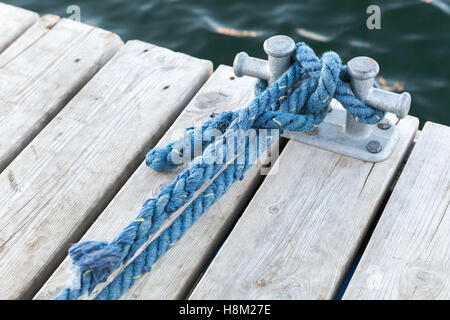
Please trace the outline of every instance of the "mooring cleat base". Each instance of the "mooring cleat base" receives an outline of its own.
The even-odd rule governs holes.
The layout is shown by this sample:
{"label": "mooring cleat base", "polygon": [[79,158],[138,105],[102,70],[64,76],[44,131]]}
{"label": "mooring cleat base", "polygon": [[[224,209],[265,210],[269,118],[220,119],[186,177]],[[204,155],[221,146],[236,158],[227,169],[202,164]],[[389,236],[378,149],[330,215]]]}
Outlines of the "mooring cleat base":
{"label": "mooring cleat base", "polygon": [[380,162],[386,160],[391,155],[399,140],[399,134],[397,128],[389,118],[395,121],[396,119],[395,115],[388,113],[383,121],[391,121],[391,126],[384,126],[370,125],[370,129],[366,135],[362,136],[356,135],[352,135],[346,132],[345,128],[347,112],[339,103],[334,103],[333,109],[328,114],[324,121],[312,132],[294,132],[286,131],[280,136],[350,157],[369,162]]}

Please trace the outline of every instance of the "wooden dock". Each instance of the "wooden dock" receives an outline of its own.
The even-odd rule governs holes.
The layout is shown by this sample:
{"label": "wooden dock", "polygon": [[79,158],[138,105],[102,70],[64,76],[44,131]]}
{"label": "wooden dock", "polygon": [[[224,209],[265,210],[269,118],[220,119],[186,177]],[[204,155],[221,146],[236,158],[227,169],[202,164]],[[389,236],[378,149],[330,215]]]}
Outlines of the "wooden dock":
{"label": "wooden dock", "polygon": [[[212,113],[241,108],[253,99],[254,78],[236,78],[230,66],[218,66],[213,73],[213,63],[139,41],[123,42],[117,35],[101,29],[51,15],[40,17],[35,13],[0,3],[0,166],[0,299],[52,299],[71,281],[73,272],[67,251],[72,243],[87,240],[110,241],[136,216],[145,200],[157,194],[161,186],[172,181],[178,172],[160,173],[152,171],[143,163],[145,154],[153,146],[166,144],[182,135],[186,127],[202,124]],[[409,116],[398,123],[400,141],[389,160],[374,164],[357,160],[296,142],[283,140],[273,147],[281,150],[270,175],[260,175],[263,164],[256,165],[186,233],[184,237],[166,254],[121,299],[355,299],[450,299],[450,127],[428,122],[416,140],[419,119]]]}

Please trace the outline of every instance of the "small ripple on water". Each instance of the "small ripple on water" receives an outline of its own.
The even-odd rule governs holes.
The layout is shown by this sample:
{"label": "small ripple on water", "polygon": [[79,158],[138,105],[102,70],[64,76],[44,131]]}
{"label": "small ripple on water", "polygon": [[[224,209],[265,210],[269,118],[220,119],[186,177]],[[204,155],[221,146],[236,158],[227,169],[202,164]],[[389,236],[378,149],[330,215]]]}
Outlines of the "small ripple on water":
{"label": "small ripple on water", "polygon": [[328,42],[332,40],[332,37],[304,29],[305,28],[299,28],[295,30],[300,36],[317,41],[324,42]]}
{"label": "small ripple on water", "polygon": [[440,0],[421,0],[421,1],[429,4],[434,6],[440,10],[448,15],[450,15],[450,5]]}
{"label": "small ripple on water", "polygon": [[[216,66],[220,64],[232,64],[235,53],[244,50],[254,56],[263,58],[262,41],[273,34],[286,34],[298,41],[308,42],[317,54],[330,50],[337,51],[344,62],[355,56],[362,55],[371,56],[379,62],[381,70],[380,74],[390,87],[399,82],[413,95],[412,114],[420,117],[422,123],[429,120],[450,125],[450,109],[448,105],[450,94],[448,87],[450,64],[448,57],[450,53],[450,6],[448,0],[393,0],[381,2],[381,30],[367,30],[366,25],[366,10],[371,1],[336,1],[328,0],[275,2],[271,0],[245,1],[235,0],[218,0],[214,1],[198,0],[112,0],[106,1],[76,0],[76,4],[81,7],[81,21],[118,33],[124,40],[137,39],[159,45],[198,57],[212,60]],[[42,14],[51,13],[66,16],[67,7],[73,4],[73,0],[1,0],[14,5],[24,7]]]}

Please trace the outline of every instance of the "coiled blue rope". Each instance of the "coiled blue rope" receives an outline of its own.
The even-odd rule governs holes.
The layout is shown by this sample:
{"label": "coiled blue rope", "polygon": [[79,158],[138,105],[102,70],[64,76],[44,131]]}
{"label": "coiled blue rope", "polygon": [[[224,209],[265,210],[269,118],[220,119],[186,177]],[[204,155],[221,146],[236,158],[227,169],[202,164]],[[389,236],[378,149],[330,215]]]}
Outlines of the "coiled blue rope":
{"label": "coiled blue rope", "polygon": [[[155,171],[173,170],[184,163],[180,158],[188,153],[195,153],[191,146],[201,145],[201,156],[195,158],[186,169],[179,173],[173,182],[162,187],[157,196],[145,202],[138,216],[111,242],[86,241],[74,245],[68,250],[78,274],[72,285],[63,289],[55,299],[76,299],[87,292],[90,294],[99,283],[105,282],[112,272],[130,260],[129,264],[94,299],[118,299],[144,274],[150,271],[154,263],[178,241],[184,234],[237,180],[242,179],[245,173],[255,161],[275,140],[270,133],[272,129],[295,131],[309,131],[322,122],[327,114],[329,104],[332,98],[337,99],[350,114],[360,122],[370,124],[378,123],[384,116],[384,112],[368,107],[355,97],[350,88],[347,67],[342,65],[339,56],[333,52],[326,52],[319,60],[311,48],[304,43],[298,43],[293,57],[294,63],[276,82],[269,86],[263,81],[258,82],[255,89],[256,96],[249,106],[240,110],[213,114],[211,119],[198,128],[188,128],[184,137],[165,146],[152,149],[146,156],[146,164]],[[141,248],[171,215],[187,205],[180,216],[158,237],[145,248]],[[269,134],[265,137],[257,131],[253,140],[245,133],[251,129],[268,129]],[[219,151],[227,148],[227,143],[231,138],[238,142],[232,150]],[[204,139],[212,131],[217,131],[222,135],[214,139]],[[253,155],[250,150],[253,143],[262,145]],[[241,161],[235,160],[227,162],[231,156],[241,156]],[[212,180],[205,190],[200,191],[208,180]],[[134,258],[138,251],[142,251]]]}

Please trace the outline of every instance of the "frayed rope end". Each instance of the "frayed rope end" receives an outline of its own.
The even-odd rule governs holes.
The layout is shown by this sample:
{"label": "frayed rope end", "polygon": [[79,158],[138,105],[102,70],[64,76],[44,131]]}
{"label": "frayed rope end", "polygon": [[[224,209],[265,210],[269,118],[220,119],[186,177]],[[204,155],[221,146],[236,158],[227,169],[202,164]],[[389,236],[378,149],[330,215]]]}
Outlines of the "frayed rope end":
{"label": "frayed rope end", "polygon": [[73,264],[79,268],[79,277],[89,276],[92,277],[91,285],[87,292],[90,294],[98,283],[105,282],[114,269],[121,260],[121,251],[119,246],[116,246],[107,242],[88,241],[75,244],[69,249],[69,254],[72,260]]}

